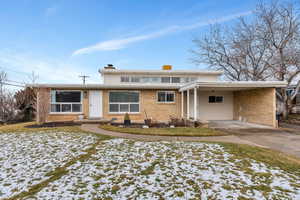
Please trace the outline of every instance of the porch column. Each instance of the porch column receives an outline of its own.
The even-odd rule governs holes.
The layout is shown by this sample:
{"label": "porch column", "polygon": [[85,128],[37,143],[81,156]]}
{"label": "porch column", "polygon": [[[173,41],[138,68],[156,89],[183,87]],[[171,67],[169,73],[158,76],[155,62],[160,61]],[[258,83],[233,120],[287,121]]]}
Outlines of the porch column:
{"label": "porch column", "polygon": [[194,121],[197,121],[197,89],[195,86],[194,91]]}
{"label": "porch column", "polygon": [[184,118],[184,91],[182,91],[181,94],[181,118]]}
{"label": "porch column", "polygon": [[189,106],[189,99],[190,101],[189,94],[189,89],[187,89],[187,119],[191,118],[190,117]]}

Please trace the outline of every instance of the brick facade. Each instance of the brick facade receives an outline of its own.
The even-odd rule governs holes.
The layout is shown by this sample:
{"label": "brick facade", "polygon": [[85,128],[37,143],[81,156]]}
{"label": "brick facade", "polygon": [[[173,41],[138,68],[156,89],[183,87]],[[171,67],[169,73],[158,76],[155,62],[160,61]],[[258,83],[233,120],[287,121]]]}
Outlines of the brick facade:
{"label": "brick facade", "polygon": [[238,120],[243,121],[276,127],[277,126],[276,113],[276,93],[275,88],[264,88],[262,89],[258,89],[242,91],[238,91],[234,92],[234,120]]}
{"label": "brick facade", "polygon": [[[168,122],[170,118],[170,116],[178,118],[180,118],[181,114],[181,97],[179,92],[175,91],[175,103],[158,103],[157,100],[157,92],[162,90],[139,90],[140,94],[140,113],[136,114],[130,114],[130,119],[135,122],[143,122],[146,117],[145,114],[145,110],[149,118],[153,118],[151,119],[162,122]],[[124,117],[124,114],[113,114],[109,113],[109,90],[103,90],[103,116],[105,119],[109,119],[116,118],[118,122],[119,121],[123,121]]]}
{"label": "brick facade", "polygon": [[[37,122],[41,122],[46,121],[46,122],[55,121],[72,121],[78,119],[79,114],[51,114],[50,111],[50,93],[51,89],[49,88],[40,88],[38,89],[37,98]],[[88,117],[88,110],[89,106],[88,99],[88,92],[84,92],[83,97],[83,106],[82,104],[83,113],[84,117]]]}

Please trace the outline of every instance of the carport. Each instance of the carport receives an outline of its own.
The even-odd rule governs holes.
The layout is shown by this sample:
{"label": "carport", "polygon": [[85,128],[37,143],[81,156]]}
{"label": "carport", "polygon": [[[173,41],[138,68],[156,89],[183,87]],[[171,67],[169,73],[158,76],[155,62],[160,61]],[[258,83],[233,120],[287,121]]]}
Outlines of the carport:
{"label": "carport", "polygon": [[197,121],[203,121],[224,120],[229,122],[233,120],[264,125],[273,127],[277,127],[276,112],[276,88],[286,87],[286,82],[276,81],[256,81],[254,82],[248,81],[231,82],[225,81],[222,82],[194,82],[186,85],[180,88],[181,96],[181,114],[183,118],[190,119]]}

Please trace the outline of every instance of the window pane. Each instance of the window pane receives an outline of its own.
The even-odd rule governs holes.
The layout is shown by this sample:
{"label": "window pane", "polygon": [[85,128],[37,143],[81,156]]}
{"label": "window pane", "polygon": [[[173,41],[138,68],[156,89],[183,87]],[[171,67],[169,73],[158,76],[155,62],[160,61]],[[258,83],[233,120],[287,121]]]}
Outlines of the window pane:
{"label": "window pane", "polygon": [[109,107],[109,112],[119,112],[119,104],[110,104]]}
{"label": "window pane", "polygon": [[164,83],[170,83],[170,77],[161,77],[161,82]]}
{"label": "window pane", "polygon": [[142,82],[145,83],[149,83],[151,80],[151,78],[149,77],[142,77]]}
{"label": "window pane", "polygon": [[130,112],[139,112],[139,104],[130,104]]}
{"label": "window pane", "polygon": [[109,95],[109,101],[112,102],[126,103],[131,102],[139,102],[139,93],[137,92],[110,92]]}
{"label": "window pane", "polygon": [[51,112],[60,112],[61,111],[60,108],[60,104],[51,104]]}
{"label": "window pane", "polygon": [[216,99],[216,97],[214,96],[209,96],[209,103],[215,103]]}
{"label": "window pane", "polygon": [[156,83],[160,83],[160,78],[158,77],[151,77],[151,82]]}
{"label": "window pane", "polygon": [[172,83],[180,83],[180,77],[172,77]]}
{"label": "window pane", "polygon": [[56,91],[55,98],[56,102],[81,102],[81,92],[79,91]]}
{"label": "window pane", "polygon": [[167,102],[174,102],[174,93],[167,93]]}
{"label": "window pane", "polygon": [[165,102],[166,100],[166,93],[164,92],[158,92],[158,102]]}
{"label": "window pane", "polygon": [[72,112],[81,112],[81,104],[72,104]]}
{"label": "window pane", "polygon": [[122,76],[121,78],[121,82],[129,82],[129,77],[126,77]]}
{"label": "window pane", "polygon": [[129,112],[129,104],[120,104],[120,112]]}
{"label": "window pane", "polygon": [[223,96],[217,96],[216,99],[217,104],[218,103],[222,103],[223,101]]}
{"label": "window pane", "polygon": [[62,104],[62,112],[71,112],[71,104]]}
{"label": "window pane", "polygon": [[131,82],[140,82],[140,77],[131,77]]}

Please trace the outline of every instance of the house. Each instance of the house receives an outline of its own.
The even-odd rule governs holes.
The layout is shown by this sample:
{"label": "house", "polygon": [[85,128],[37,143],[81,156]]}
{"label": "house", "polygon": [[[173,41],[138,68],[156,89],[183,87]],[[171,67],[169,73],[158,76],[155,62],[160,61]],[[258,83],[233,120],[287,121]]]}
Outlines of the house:
{"label": "house", "polygon": [[117,121],[122,121],[125,113],[129,113],[131,120],[135,122],[143,122],[145,118],[145,112],[148,117],[161,122],[166,122],[172,117],[203,121],[218,120],[237,120],[277,127],[276,112],[276,97],[275,92],[276,88],[285,87],[287,83],[275,81],[236,82],[220,81],[221,71],[179,70],[172,70],[172,66],[163,66],[163,70],[119,70],[110,65],[99,71],[103,80],[103,84],[36,84],[27,86],[36,88],[38,92],[37,99],[37,121],[59,121],[76,120],[80,118],[91,119],[113,119]]}

